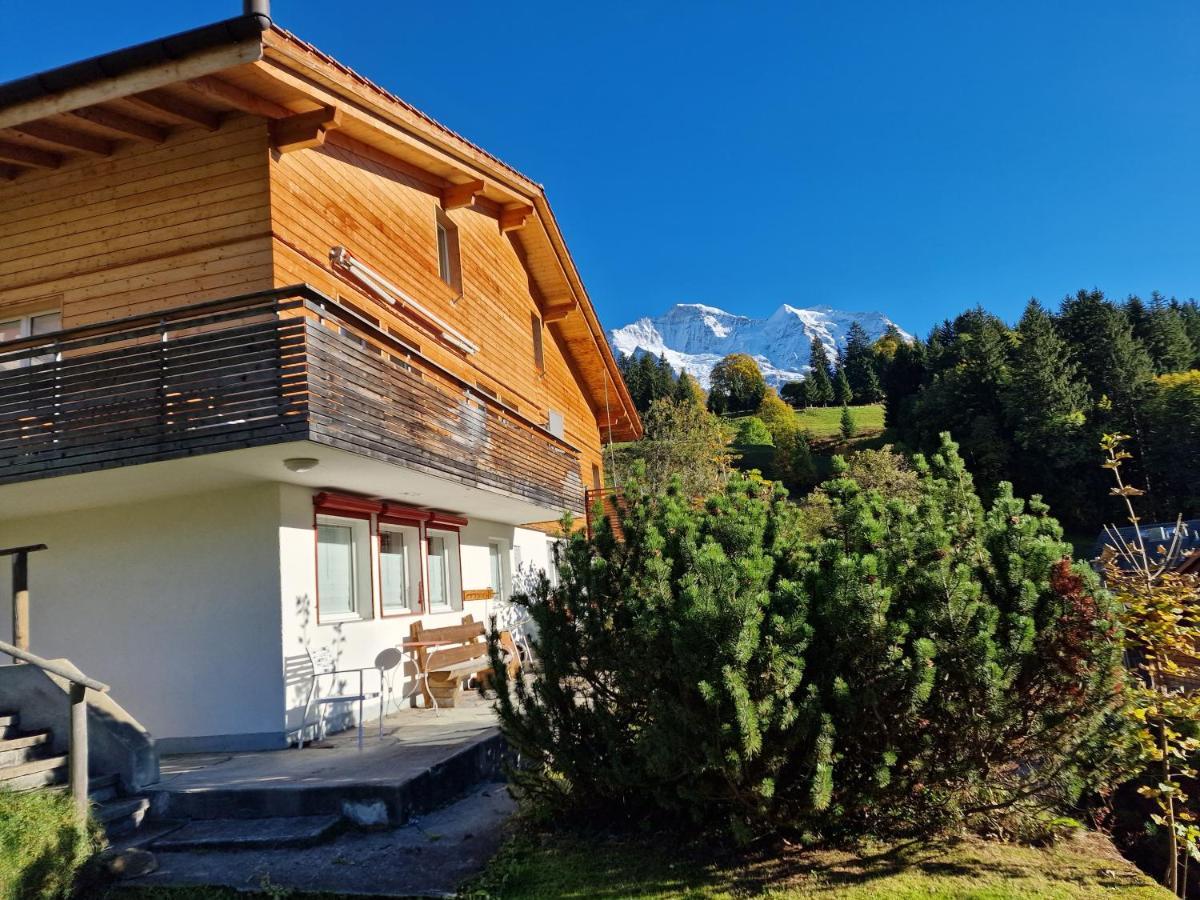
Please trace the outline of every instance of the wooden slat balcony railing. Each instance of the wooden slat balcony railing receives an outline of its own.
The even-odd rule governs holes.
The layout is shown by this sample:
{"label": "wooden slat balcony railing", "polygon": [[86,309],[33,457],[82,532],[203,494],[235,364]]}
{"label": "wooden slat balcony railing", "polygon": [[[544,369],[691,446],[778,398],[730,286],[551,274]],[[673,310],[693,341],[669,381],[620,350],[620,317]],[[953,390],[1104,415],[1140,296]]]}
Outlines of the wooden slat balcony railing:
{"label": "wooden slat balcony railing", "polygon": [[618,541],[624,541],[624,534],[621,522],[621,514],[625,508],[624,497],[617,488],[588,489],[585,496],[587,529],[589,539],[593,536],[600,517],[608,521],[614,535]]}
{"label": "wooden slat balcony railing", "polygon": [[366,314],[303,285],[229,298],[0,344],[0,484],[296,440],[309,440],[516,497],[550,509],[580,511],[583,494],[578,451],[517,412],[480,393],[385,330]]}

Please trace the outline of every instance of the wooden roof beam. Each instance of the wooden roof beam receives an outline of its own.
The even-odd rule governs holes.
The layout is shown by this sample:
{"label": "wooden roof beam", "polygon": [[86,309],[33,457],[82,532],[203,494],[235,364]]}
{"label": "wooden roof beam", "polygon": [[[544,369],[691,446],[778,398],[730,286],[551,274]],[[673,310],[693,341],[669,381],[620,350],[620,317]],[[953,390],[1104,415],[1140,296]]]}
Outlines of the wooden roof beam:
{"label": "wooden roof beam", "polygon": [[213,76],[202,76],[183,83],[185,87],[192,91],[227,104],[244,113],[269,119],[285,118],[293,115],[294,111],[233,84]]}
{"label": "wooden roof beam", "polygon": [[11,181],[15,179],[23,171],[20,167],[4,164],[0,164],[0,179]]}
{"label": "wooden roof beam", "polygon": [[61,155],[46,151],[22,144],[0,141],[0,162],[36,168],[55,169],[61,165],[62,161]]}
{"label": "wooden roof beam", "polygon": [[38,121],[15,127],[11,130],[25,136],[31,137],[44,142],[53,144],[64,149],[100,156],[110,156],[115,150],[112,142],[89,133],[66,128],[50,122]]}
{"label": "wooden roof beam", "polygon": [[148,143],[162,144],[166,139],[169,130],[135,118],[100,106],[92,106],[73,111],[69,114],[133,139]]}
{"label": "wooden roof beam", "polygon": [[270,125],[272,143],[280,153],[285,153],[319,146],[323,144],[327,133],[340,127],[342,122],[342,112],[338,106],[327,106],[310,112],[294,114],[286,118],[274,120]]}
{"label": "wooden roof beam", "polygon": [[502,208],[499,219],[500,232],[505,233],[522,228],[533,215],[534,211],[532,206],[521,204],[511,204]]}
{"label": "wooden roof beam", "polygon": [[573,298],[545,306],[542,312],[542,317],[544,322],[549,323],[560,321],[577,310],[578,304]]}
{"label": "wooden roof beam", "polygon": [[442,209],[449,210],[464,207],[471,206],[477,196],[483,193],[486,188],[486,183],[482,180],[474,180],[459,184],[453,184],[442,191]]}
{"label": "wooden roof beam", "polygon": [[221,115],[161,90],[151,90],[123,98],[127,102],[151,113],[161,115],[180,125],[196,125],[211,131],[217,131],[221,124]]}

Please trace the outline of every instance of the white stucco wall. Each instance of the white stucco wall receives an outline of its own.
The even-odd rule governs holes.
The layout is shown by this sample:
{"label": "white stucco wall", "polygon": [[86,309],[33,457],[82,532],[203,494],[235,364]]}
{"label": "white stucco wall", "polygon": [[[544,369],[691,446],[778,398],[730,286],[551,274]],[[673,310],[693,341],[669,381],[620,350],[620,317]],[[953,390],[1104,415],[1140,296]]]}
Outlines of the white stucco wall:
{"label": "white stucco wall", "polygon": [[[0,547],[45,543],[50,549],[31,556],[31,650],[46,657],[68,657],[85,672],[111,685],[113,697],[170,749],[211,746],[262,746],[280,740],[284,687],[279,665],[281,621],[278,574],[278,485],[264,484],[159,501],[0,521]],[[11,563],[0,559],[0,636],[11,637]]]}
{"label": "white stucco wall", "polygon": [[[287,729],[299,729],[311,671],[306,649],[328,648],[341,668],[373,667],[376,655],[408,638],[414,621],[429,627],[457,624],[469,613],[478,621],[485,621],[495,602],[465,601],[462,609],[445,613],[381,617],[376,595],[371,618],[318,624],[315,600],[316,582],[313,524],[313,491],[298,486],[280,485],[280,511],[279,566],[282,589],[283,663],[287,685]],[[542,533],[470,517],[470,511],[461,511],[469,521],[460,531],[463,591],[490,586],[489,541],[502,540],[509,553],[508,576],[516,565],[510,556],[514,545],[522,562],[544,568],[549,565],[549,541]],[[321,681],[322,694],[357,692],[357,676],[340,676],[341,683],[335,686],[331,677]],[[346,725],[355,710],[347,708],[326,708],[326,721],[332,729]],[[395,681],[395,697],[412,692],[411,671]],[[364,711],[364,719],[373,720],[380,714],[378,701],[370,701]],[[379,676],[370,671],[364,676],[370,689],[378,689]]]}

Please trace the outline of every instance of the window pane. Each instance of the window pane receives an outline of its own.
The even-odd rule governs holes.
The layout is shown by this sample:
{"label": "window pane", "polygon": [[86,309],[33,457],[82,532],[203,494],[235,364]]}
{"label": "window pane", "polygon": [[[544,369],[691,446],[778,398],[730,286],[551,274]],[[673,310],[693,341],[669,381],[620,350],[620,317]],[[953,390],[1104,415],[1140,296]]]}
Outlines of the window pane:
{"label": "window pane", "polygon": [[36,336],[50,333],[61,330],[61,314],[57,312],[53,312],[34,316],[31,319],[31,335]]}
{"label": "window pane", "polygon": [[16,320],[0,321],[0,341],[13,340],[21,336],[21,319]]}
{"label": "window pane", "polygon": [[380,572],[383,608],[388,609],[408,609],[408,585],[405,534],[384,530],[380,535]]}
{"label": "window pane", "polygon": [[489,543],[489,557],[491,581],[491,587],[494,593],[495,599],[504,599],[504,593],[502,581],[502,571],[501,548],[499,544],[495,543]]}
{"label": "window pane", "polygon": [[449,241],[447,230],[440,222],[436,225],[437,231],[438,254],[439,264],[439,274],[443,281],[450,285],[452,279],[450,266]]}
{"label": "window pane", "polygon": [[321,611],[326,614],[351,613],[356,610],[355,584],[354,534],[350,526],[331,524],[318,524],[318,580],[319,600]]}
{"label": "window pane", "polygon": [[429,594],[431,608],[449,606],[448,585],[448,568],[445,538],[430,536],[428,540],[429,568]]}

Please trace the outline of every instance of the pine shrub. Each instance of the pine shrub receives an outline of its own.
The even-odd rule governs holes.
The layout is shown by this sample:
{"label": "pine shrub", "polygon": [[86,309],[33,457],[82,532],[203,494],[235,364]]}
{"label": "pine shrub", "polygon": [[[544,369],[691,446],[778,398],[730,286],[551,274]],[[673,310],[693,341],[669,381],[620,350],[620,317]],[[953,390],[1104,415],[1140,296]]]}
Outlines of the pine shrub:
{"label": "pine shrub", "polygon": [[698,504],[673,487],[657,495],[627,483],[622,542],[605,525],[570,540],[561,553],[558,582],[541,579],[515,598],[537,623],[533,676],[509,680],[493,634],[498,712],[509,742],[522,756],[515,782],[543,810],[606,826],[637,823],[732,831],[740,840],[779,830],[821,835],[888,834],[973,822],[989,825],[1067,803],[1103,776],[1121,744],[1115,715],[1122,678],[1114,612],[1088,568],[1071,563],[1060,529],[1040,502],[1018,500],[1004,484],[989,509],[980,504],[954,444],[945,437],[938,453],[914,461],[918,488],[906,498],[860,487],[841,463],[820,494],[828,509],[818,532],[781,489],[754,476],[733,475],[723,492]]}

